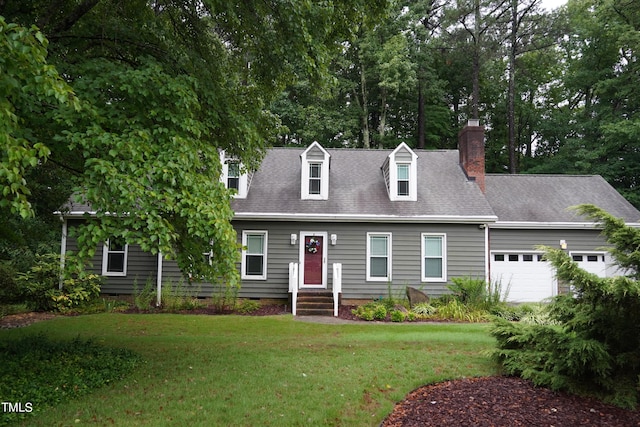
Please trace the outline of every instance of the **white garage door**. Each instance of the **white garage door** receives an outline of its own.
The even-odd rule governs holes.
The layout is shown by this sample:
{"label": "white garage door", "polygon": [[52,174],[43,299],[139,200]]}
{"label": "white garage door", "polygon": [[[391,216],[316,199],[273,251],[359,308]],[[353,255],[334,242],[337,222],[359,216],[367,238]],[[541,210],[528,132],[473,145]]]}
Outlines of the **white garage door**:
{"label": "white garage door", "polygon": [[601,277],[607,277],[607,271],[608,269],[606,260],[606,256],[604,253],[596,252],[583,253],[575,252],[571,252],[571,256],[573,260],[579,265],[579,267],[591,273],[593,273]]}
{"label": "white garage door", "polygon": [[503,298],[506,293],[506,299],[511,302],[538,302],[557,294],[557,283],[554,270],[548,262],[542,260],[542,253],[530,252],[491,252],[491,279],[493,284],[500,283],[503,291]]}

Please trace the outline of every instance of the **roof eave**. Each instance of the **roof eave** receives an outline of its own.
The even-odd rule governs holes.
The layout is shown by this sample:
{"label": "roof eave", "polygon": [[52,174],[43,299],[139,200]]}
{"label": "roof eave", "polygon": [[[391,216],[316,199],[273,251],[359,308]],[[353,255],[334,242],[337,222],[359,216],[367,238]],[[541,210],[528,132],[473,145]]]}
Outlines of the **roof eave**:
{"label": "roof eave", "polygon": [[[490,228],[497,229],[596,229],[600,228],[597,223],[591,222],[545,222],[511,221],[497,221],[491,225]],[[627,226],[636,228],[640,228],[640,223],[626,223]]]}
{"label": "roof eave", "polygon": [[394,215],[358,214],[336,214],[300,213],[296,214],[286,213],[252,212],[235,212],[234,220],[278,221],[317,222],[392,222],[415,223],[450,223],[473,224],[481,224],[494,223],[498,218],[492,215],[482,216],[435,215],[398,216]]}

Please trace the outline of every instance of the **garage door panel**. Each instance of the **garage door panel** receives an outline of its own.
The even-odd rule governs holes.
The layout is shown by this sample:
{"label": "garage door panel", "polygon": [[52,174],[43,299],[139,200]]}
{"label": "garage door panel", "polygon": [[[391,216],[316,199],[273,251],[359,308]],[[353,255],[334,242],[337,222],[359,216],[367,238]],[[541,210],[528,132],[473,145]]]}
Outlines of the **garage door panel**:
{"label": "garage door panel", "polygon": [[492,282],[500,282],[503,290],[503,297],[506,293],[506,299],[511,302],[538,302],[557,294],[557,288],[554,271],[550,264],[542,259],[542,254],[529,252],[511,253],[504,253],[496,252],[492,254],[491,277]]}

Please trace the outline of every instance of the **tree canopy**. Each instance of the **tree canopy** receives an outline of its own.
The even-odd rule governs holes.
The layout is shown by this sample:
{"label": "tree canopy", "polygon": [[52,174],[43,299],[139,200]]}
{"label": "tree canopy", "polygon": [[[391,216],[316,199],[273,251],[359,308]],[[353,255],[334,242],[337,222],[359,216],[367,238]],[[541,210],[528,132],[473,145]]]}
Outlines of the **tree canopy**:
{"label": "tree canopy", "polygon": [[[330,2],[191,0],[176,1],[120,0],[1,1],[0,66],[0,106],[3,146],[0,169],[4,195],[0,207],[7,215],[27,217],[34,213],[28,197],[38,182],[37,170],[47,167],[66,178],[65,192],[55,199],[59,202],[73,193],[76,200],[89,203],[96,215],[76,231],[80,255],[91,256],[97,244],[117,235],[141,246],[143,250],[175,257],[183,270],[213,279],[223,278],[232,284],[237,278],[235,262],[238,256],[235,233],[231,225],[230,193],[220,181],[219,149],[251,168],[256,166],[279,129],[279,121],[266,108],[286,85],[304,78],[318,83],[325,77],[329,58],[367,17],[376,17],[384,8],[384,1],[334,1]],[[203,261],[202,253],[212,253],[212,266]]]}

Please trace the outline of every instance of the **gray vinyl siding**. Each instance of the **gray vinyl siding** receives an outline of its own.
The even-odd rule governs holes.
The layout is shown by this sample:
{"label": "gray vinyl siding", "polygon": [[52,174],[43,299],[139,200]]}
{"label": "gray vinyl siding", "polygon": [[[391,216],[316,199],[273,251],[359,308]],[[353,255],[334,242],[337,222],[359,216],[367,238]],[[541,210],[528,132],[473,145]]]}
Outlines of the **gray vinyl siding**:
{"label": "gray vinyl siding", "polygon": [[[156,285],[157,269],[157,257],[141,250],[139,246],[135,245],[128,245],[127,261],[127,275],[122,277],[118,276],[103,276],[102,294],[125,295],[132,294],[136,285],[141,290],[149,280],[154,289]],[[103,245],[98,245],[96,252],[90,261],[90,265],[86,271],[102,276]],[[68,220],[68,228],[70,236],[67,240],[67,251],[77,251],[77,246],[76,241],[74,240],[72,228],[81,223],[81,220]]]}
{"label": "gray vinyl siding", "polygon": [[[243,230],[268,230],[267,273],[267,280],[243,280],[240,296],[251,297],[286,298],[288,294],[288,267],[290,262],[299,262],[300,232],[326,232],[328,241],[327,262],[327,288],[331,290],[333,281],[332,263],[342,263],[343,299],[367,299],[387,296],[390,283],[366,281],[366,245],[367,233],[375,232],[384,233],[392,233],[392,273],[391,292],[395,295],[403,295],[407,285],[416,287],[433,296],[437,296],[447,292],[447,282],[421,282],[421,233],[441,233],[447,236],[447,277],[450,283],[452,277],[469,276],[484,278],[484,231],[475,225],[392,224],[378,223],[321,223],[261,222],[238,221],[234,223],[240,241]],[[334,246],[329,244],[331,234],[337,234],[337,244]],[[298,239],[295,245],[291,245],[290,235],[295,233]]]}
{"label": "gray vinyl siding", "polygon": [[[366,281],[366,251],[367,233],[392,233],[392,272],[391,291],[394,296],[404,295],[405,286],[417,287],[431,296],[438,296],[447,292],[447,282],[421,282],[421,233],[446,234],[447,268],[448,284],[452,277],[470,276],[483,278],[485,262],[484,253],[484,231],[476,225],[433,224],[342,223],[235,221],[234,226],[237,232],[238,243],[242,243],[242,231],[268,231],[267,248],[267,280],[242,280],[238,297],[288,299],[289,262],[299,262],[300,232],[323,232],[327,234],[327,288],[332,289],[333,277],[332,264],[343,263],[343,299],[368,299],[388,296],[389,282]],[[157,278],[157,256],[142,252],[138,246],[129,244],[127,262],[127,277],[104,276],[103,294],[133,294],[136,286],[140,289],[149,281],[155,289]],[[162,259],[163,287],[169,284],[185,286],[184,278],[175,261]],[[191,291],[197,291],[199,296],[210,297],[219,291],[218,285],[196,282],[188,285]],[[91,271],[101,275],[102,269],[102,248],[100,244],[92,261]],[[75,250],[75,241],[70,237],[67,242],[67,250]],[[337,245],[330,245],[331,234],[337,234]],[[298,240],[295,245],[291,245],[291,234],[295,234]],[[69,225],[74,226],[71,219]]]}
{"label": "gray vinyl siding", "polygon": [[537,246],[542,245],[555,248],[559,248],[560,244],[560,240],[565,240],[568,246],[568,251],[593,251],[606,246],[606,242],[600,234],[600,231],[595,229],[574,230],[556,229],[534,230],[510,229],[490,229],[490,243],[491,251],[531,251],[535,250]]}

